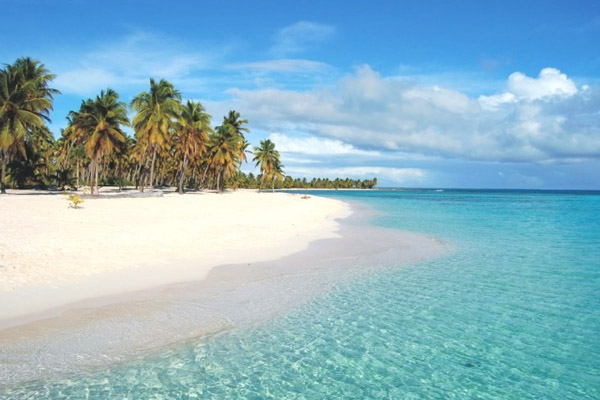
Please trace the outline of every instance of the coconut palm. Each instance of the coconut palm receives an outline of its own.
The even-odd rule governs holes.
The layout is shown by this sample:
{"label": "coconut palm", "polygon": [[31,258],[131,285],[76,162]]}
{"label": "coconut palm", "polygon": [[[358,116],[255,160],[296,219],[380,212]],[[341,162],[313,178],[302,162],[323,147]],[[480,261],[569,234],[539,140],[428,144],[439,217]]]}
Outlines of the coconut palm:
{"label": "coconut palm", "polygon": [[239,161],[238,157],[240,152],[240,137],[236,132],[234,127],[229,124],[225,124],[216,128],[214,134],[210,136],[208,153],[209,159],[207,167],[212,169],[214,174],[217,191],[222,191],[224,180],[234,175],[239,166]]}
{"label": "coconut palm", "polygon": [[271,176],[280,163],[279,160],[280,156],[278,151],[275,150],[275,145],[270,139],[265,139],[260,142],[260,146],[254,148],[254,156],[253,160],[260,169],[262,175],[259,190],[261,192],[265,178]]}
{"label": "coconut palm", "polygon": [[275,182],[278,180],[283,181],[285,174],[283,170],[284,166],[285,165],[281,164],[279,159],[277,158],[275,161],[273,168],[270,172],[269,174],[271,179],[272,179],[272,190],[274,193],[275,186]]}
{"label": "coconut palm", "polygon": [[50,131],[46,127],[37,129],[31,134],[27,135],[21,143],[26,154],[19,157],[15,157],[8,163],[7,168],[10,172],[11,182],[21,189],[27,184],[34,183],[42,187],[46,187],[49,183],[49,179],[53,178],[51,169],[53,169],[52,160],[54,145],[54,139]]}
{"label": "coconut palm", "polygon": [[126,136],[120,127],[129,125],[126,104],[118,101],[119,96],[114,90],[102,91],[94,100],[90,99],[82,102],[79,112],[70,112],[72,122],[68,129],[72,134],[75,141],[83,144],[86,154],[92,161],[90,173],[92,193],[98,194],[98,174],[100,162],[104,155],[108,155],[126,141]]}
{"label": "coconut palm", "polygon": [[131,175],[135,166],[135,159],[133,156],[133,150],[135,146],[135,139],[127,135],[124,142],[120,143],[119,148],[114,157],[114,161],[117,167],[116,175],[119,183],[119,190],[122,190],[123,185],[130,181]]}
{"label": "coconut palm", "polygon": [[84,144],[88,135],[85,125],[80,117],[80,112],[70,111],[67,117],[68,123],[67,127],[62,132],[62,136],[57,143],[59,146],[58,150],[60,155],[56,158],[63,161],[60,169],[65,169],[74,163],[76,171],[76,187],[80,187],[80,177],[84,174],[80,174],[80,169],[86,164],[87,160]]}
{"label": "coconut palm", "polygon": [[228,124],[234,127],[235,133],[245,138],[244,136],[244,132],[249,133],[249,129],[243,125],[248,123],[248,121],[244,119],[240,119],[240,113],[234,110],[230,110],[227,116],[224,117],[223,124]]}
{"label": "coconut palm", "polygon": [[234,110],[230,110],[227,116],[224,117],[223,121],[223,125],[229,125],[233,127],[233,131],[240,137],[240,145],[238,157],[237,157],[241,165],[242,162],[247,162],[246,151],[250,144],[245,138],[244,133],[248,133],[250,132],[248,128],[243,126],[249,122],[244,119],[240,119],[240,113]]}
{"label": "coconut palm", "polygon": [[239,159],[240,163],[243,162],[247,162],[247,152],[252,152],[247,148],[250,146],[250,142],[248,141],[244,138],[243,137],[240,144]]}
{"label": "coconut palm", "polygon": [[49,83],[57,76],[50,73],[48,69],[41,63],[28,57],[24,57],[16,60],[13,66],[18,69],[22,75],[22,79],[25,81],[34,81],[36,86],[36,96],[45,98],[53,102],[54,94],[60,94],[60,91],[56,89],[48,87]]}
{"label": "coconut palm", "polygon": [[210,125],[210,115],[206,113],[201,103],[188,100],[186,104],[181,107],[181,112],[178,120],[176,124],[176,141],[175,145],[178,155],[182,158],[179,173],[178,190],[180,194],[184,194],[184,179],[188,160],[195,157],[201,157],[207,150],[206,145],[209,139]]}
{"label": "coconut palm", "polygon": [[45,121],[49,121],[49,113],[52,109],[53,94],[59,92],[54,89],[48,88],[48,84],[54,77],[40,62],[27,58],[20,58],[12,65],[6,65],[4,69],[0,70],[0,156],[2,164],[2,169],[0,177],[0,191],[5,194],[6,167],[11,157],[17,154],[26,157],[24,142],[25,136],[35,134],[35,130],[44,127]]}
{"label": "coconut palm", "polygon": [[175,122],[179,116],[179,112],[181,96],[171,83],[161,79],[157,84],[154,79],[150,79],[150,91],[141,93],[132,100],[131,105],[132,109],[137,113],[133,120],[133,125],[136,132],[136,138],[146,149],[152,153],[152,158],[150,170],[150,188],[153,189],[154,169],[157,152],[165,146],[169,138]]}

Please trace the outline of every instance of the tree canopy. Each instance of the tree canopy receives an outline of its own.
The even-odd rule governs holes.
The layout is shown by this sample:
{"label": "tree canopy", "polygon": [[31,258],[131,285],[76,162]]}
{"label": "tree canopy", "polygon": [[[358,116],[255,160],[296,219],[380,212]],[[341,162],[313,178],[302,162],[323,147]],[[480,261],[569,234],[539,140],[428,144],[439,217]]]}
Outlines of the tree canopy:
{"label": "tree canopy", "polygon": [[[47,127],[54,97],[59,92],[49,86],[55,77],[43,64],[30,58],[19,58],[12,64],[6,64],[0,71],[0,158],[2,169],[0,184],[3,194],[7,185],[14,187],[69,187],[90,186],[92,193],[98,193],[98,187],[104,185],[134,186],[140,190],[157,186],[176,186],[181,194],[190,189],[256,188],[260,190],[270,186],[271,190],[286,188],[373,188],[378,180],[326,179],[314,178],[310,181],[286,176],[279,152],[275,148],[275,143],[268,139],[262,140],[259,145],[250,150],[248,121],[237,110],[230,110],[216,128],[211,126],[212,118],[199,101],[183,101],[181,93],[169,81],[149,79],[149,91],[143,91],[133,98],[128,107],[113,89],[102,90],[97,96],[82,101],[79,109],[70,111],[66,117],[68,124],[56,140]],[[259,169],[259,175],[242,173],[241,168],[248,160],[248,152],[253,154],[252,160]],[[133,128],[133,135],[128,135],[126,127]],[[129,110],[133,114],[132,121],[128,117]]]}

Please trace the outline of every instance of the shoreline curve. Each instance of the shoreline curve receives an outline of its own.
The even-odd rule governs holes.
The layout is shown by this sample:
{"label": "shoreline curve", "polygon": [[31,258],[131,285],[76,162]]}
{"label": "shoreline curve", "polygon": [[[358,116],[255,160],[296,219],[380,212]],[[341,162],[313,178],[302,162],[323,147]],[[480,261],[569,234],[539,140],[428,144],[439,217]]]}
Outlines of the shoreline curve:
{"label": "shoreline curve", "polygon": [[336,235],[311,241],[305,249],[268,261],[224,264],[210,270],[205,279],[174,283],[148,289],[84,301],[69,306],[50,317],[0,330],[0,386],[99,368],[139,358],[156,349],[234,329],[243,329],[296,309],[337,284],[388,268],[401,266],[441,255],[448,250],[448,245],[425,235],[370,226],[365,223],[368,211],[358,211],[354,204],[354,215],[336,222]]}

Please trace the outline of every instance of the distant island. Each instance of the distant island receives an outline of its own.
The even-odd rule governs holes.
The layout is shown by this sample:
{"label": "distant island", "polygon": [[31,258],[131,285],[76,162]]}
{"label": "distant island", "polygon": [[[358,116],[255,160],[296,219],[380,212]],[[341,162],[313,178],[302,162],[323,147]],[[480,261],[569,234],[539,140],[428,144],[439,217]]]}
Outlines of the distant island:
{"label": "distant island", "polygon": [[[7,186],[19,188],[33,187],[46,188],[54,186],[62,189],[89,186],[92,194],[98,194],[100,185],[133,186],[141,191],[156,186],[176,186],[182,195],[186,189],[211,189],[222,191],[226,188],[280,189],[284,188],[371,189],[378,183],[376,178],[366,180],[315,178],[309,181],[305,178],[295,179],[286,175],[274,143],[267,138],[251,150],[245,134],[249,133],[248,122],[237,111],[231,110],[216,127],[211,126],[212,116],[207,113],[200,102],[191,100],[183,101],[181,93],[168,81],[150,79],[149,90],[140,93],[127,104],[121,101],[118,93],[110,88],[101,91],[96,97],[82,100],[79,109],[70,111],[67,116],[68,124],[57,140],[47,126],[53,106],[54,96],[61,93],[49,86],[55,77],[41,62],[25,57],[0,69],[0,128],[1,192],[5,194]],[[260,171],[258,175],[243,173],[240,169],[242,164],[249,161],[246,154],[253,154],[252,161]],[[125,132],[124,127],[131,127],[135,134],[131,137]]]}

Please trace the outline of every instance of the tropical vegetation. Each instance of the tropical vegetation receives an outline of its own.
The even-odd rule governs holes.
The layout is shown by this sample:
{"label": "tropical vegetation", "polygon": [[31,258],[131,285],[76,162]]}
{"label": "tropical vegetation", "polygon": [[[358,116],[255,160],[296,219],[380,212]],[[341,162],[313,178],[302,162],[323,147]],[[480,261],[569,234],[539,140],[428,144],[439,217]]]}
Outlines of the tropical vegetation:
{"label": "tropical vegetation", "polygon": [[[249,132],[248,123],[236,110],[229,111],[218,126],[211,127],[211,117],[200,102],[189,100],[184,102],[180,92],[168,81],[150,79],[149,89],[136,95],[128,106],[113,89],[107,88],[94,97],[82,101],[79,108],[68,113],[66,126],[56,140],[47,126],[54,98],[58,91],[50,87],[54,77],[43,64],[30,58],[19,58],[12,64],[6,64],[0,71],[0,188],[3,194],[7,187],[57,187],[61,189],[89,186],[91,193],[97,194],[101,185],[132,186],[141,191],[159,186],[175,186],[182,195],[186,190],[238,188],[274,189],[291,188],[373,188],[377,183],[376,178],[369,180],[305,178],[299,179],[286,175],[274,143],[267,138],[251,150],[246,136]],[[259,175],[241,172],[242,165],[248,162],[248,153],[252,154],[252,161],[259,170]]]}
{"label": "tropical vegetation", "polygon": [[[54,77],[42,64],[29,58],[18,58],[13,65],[8,65],[0,71],[0,156],[1,164],[0,189],[3,194],[6,190],[6,176],[8,164],[20,155],[23,159],[28,160],[28,150],[35,153],[38,148],[43,146],[43,142],[50,137],[44,123],[49,120],[49,114],[52,109],[52,103],[53,97],[58,91],[47,86]],[[28,168],[33,172],[36,168],[32,163],[40,160],[32,160],[21,168],[21,173]]]}

